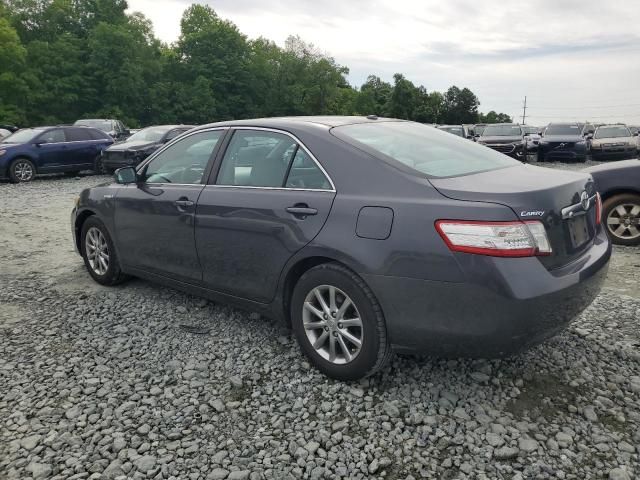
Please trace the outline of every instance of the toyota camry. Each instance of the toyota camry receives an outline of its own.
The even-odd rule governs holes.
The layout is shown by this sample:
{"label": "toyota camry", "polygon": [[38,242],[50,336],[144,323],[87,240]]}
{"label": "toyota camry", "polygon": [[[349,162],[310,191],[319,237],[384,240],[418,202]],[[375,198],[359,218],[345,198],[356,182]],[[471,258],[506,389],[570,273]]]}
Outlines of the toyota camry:
{"label": "toyota camry", "polygon": [[612,246],[601,223],[601,203],[590,174],[546,169],[528,165],[477,144],[418,123],[373,117],[303,117],[232,121],[201,126],[173,140],[137,166],[117,169],[114,182],[82,191],[71,216],[72,237],[91,277],[103,285],[114,285],[133,275],[277,318],[292,327],[302,350],[317,368],[329,376],[344,380],[361,378],[380,370],[394,352],[424,352],[445,356],[505,356],[540,342],[563,330],[597,295],[607,271]]}

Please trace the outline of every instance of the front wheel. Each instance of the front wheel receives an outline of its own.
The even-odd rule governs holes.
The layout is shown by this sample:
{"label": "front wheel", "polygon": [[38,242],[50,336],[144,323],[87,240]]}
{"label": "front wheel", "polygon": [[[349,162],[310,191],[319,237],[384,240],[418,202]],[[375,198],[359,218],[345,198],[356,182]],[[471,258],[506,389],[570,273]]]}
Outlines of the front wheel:
{"label": "front wheel", "polygon": [[126,279],[126,275],[122,273],[114,246],[113,242],[104,224],[96,216],[91,216],[83,223],[81,234],[81,253],[86,267],[89,273],[95,281],[103,285],[111,286],[119,283]]}
{"label": "front wheel", "polygon": [[381,308],[373,294],[363,280],[350,270],[336,263],[328,263],[314,267],[302,275],[294,289],[291,304],[291,316],[293,329],[302,350],[316,367],[327,376],[344,381],[355,380],[374,374],[382,368],[390,358],[391,350],[386,331],[385,323]]}
{"label": "front wheel", "polygon": [[606,226],[611,238],[612,242],[616,244],[629,246],[640,245],[640,195],[630,194],[620,194],[612,197],[606,200],[603,205],[603,217],[606,223]]}
{"label": "front wheel", "polygon": [[9,170],[9,178],[12,183],[20,183],[27,182],[31,181],[35,177],[36,171],[35,165],[29,160],[25,158],[18,158],[10,165]]}

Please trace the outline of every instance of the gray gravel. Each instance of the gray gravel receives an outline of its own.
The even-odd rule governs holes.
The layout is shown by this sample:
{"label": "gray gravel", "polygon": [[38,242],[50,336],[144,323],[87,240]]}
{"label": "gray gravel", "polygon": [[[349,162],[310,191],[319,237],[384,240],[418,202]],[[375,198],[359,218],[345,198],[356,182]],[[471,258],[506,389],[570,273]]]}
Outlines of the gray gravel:
{"label": "gray gravel", "polygon": [[[381,375],[350,385],[329,380],[310,367],[287,332],[259,317],[138,280],[110,289],[92,283],[71,243],[67,216],[78,190],[104,181],[104,176],[76,179],[50,178],[23,185],[0,184],[0,429],[0,478],[113,479],[117,478],[198,479],[327,478],[632,479],[640,474],[640,288],[637,275],[640,259],[638,249],[616,248],[605,290],[566,332],[539,347],[508,360],[482,361],[397,357]],[[180,324],[202,327],[206,334],[192,334]]]}

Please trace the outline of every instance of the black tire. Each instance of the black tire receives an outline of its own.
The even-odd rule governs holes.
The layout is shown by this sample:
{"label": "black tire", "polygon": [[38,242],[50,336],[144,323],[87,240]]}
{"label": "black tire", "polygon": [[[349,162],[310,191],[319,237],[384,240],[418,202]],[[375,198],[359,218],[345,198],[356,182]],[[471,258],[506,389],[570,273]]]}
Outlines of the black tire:
{"label": "black tire", "polygon": [[[96,282],[108,286],[115,285],[122,282],[129,277],[121,271],[118,257],[112,240],[107,229],[101,220],[94,216],[91,216],[85,220],[82,226],[80,244],[82,256],[86,267],[89,273]],[[91,264],[87,252],[87,242],[86,238],[88,233],[92,229],[97,229],[103,236],[106,241],[108,256],[108,266],[103,273],[97,272]]]}
{"label": "black tire", "polygon": [[16,158],[11,164],[9,168],[9,179],[11,183],[20,183],[32,181],[37,173],[36,168],[32,161],[26,158]]}
{"label": "black tire", "polygon": [[104,166],[103,159],[101,155],[98,155],[94,160],[94,165],[93,170],[94,174],[101,175],[108,175],[113,173],[113,169],[110,169]]}
{"label": "black tire", "polygon": [[[640,209],[640,195],[634,194],[620,194],[607,199],[603,204],[603,211],[602,220],[613,243],[620,245],[633,246],[640,245],[640,236],[634,237],[631,231],[626,230],[620,235],[615,232],[616,226],[609,224],[609,217],[615,209],[621,206],[630,214],[630,206],[636,205]],[[636,214],[631,220],[636,229],[640,229],[638,222],[640,214]],[[619,214],[613,213],[613,218],[619,218]]]}
{"label": "black tire", "polygon": [[[361,278],[345,267],[336,263],[325,263],[310,269],[301,276],[294,288],[290,310],[293,329],[301,349],[314,365],[323,373],[332,378],[344,381],[357,380],[374,374],[384,367],[391,357],[392,350],[388,340],[383,312],[373,293]],[[362,343],[358,354],[349,363],[339,364],[331,362],[316,351],[306,333],[303,323],[303,311],[305,299],[318,286],[334,286],[349,296],[356,308],[362,323],[361,332]]]}

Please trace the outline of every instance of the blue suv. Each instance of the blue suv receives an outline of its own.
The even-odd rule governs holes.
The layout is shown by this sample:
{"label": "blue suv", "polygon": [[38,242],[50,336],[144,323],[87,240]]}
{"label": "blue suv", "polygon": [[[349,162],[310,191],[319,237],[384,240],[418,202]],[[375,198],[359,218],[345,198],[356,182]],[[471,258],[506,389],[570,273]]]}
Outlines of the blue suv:
{"label": "blue suv", "polygon": [[90,169],[96,171],[101,171],[101,152],[113,143],[113,139],[103,132],[94,128],[70,126],[57,126],[22,129],[0,141],[0,178],[7,178],[14,183],[31,181],[38,174],[63,172],[67,174],[76,175],[79,171]]}

